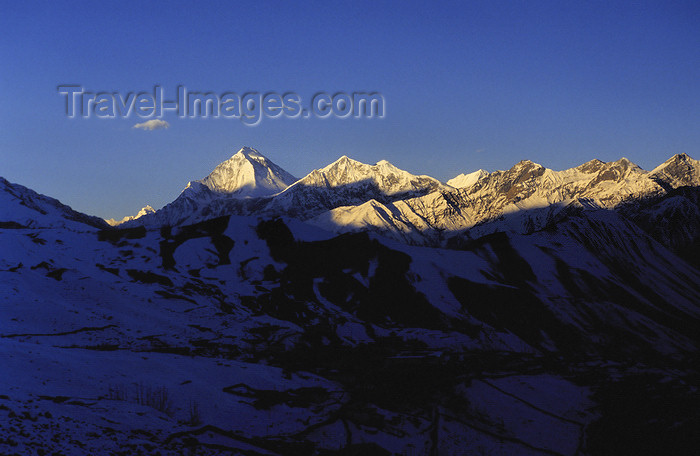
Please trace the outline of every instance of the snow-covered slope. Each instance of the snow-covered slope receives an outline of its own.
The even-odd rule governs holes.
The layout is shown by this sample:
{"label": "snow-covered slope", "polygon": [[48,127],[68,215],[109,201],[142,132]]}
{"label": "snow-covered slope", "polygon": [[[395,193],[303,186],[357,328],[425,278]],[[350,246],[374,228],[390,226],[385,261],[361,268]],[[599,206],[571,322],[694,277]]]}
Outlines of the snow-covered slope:
{"label": "snow-covered slope", "polygon": [[373,231],[381,233],[390,233],[393,238],[398,239],[410,244],[422,244],[426,240],[424,231],[430,228],[423,220],[413,214],[409,215],[399,212],[402,207],[401,202],[383,204],[372,199],[357,206],[342,206],[322,213],[315,217],[308,220],[309,223],[329,231],[339,233],[362,231]]}
{"label": "snow-covered slope", "polygon": [[0,176],[0,227],[11,228],[29,227],[34,228],[68,228],[76,230],[92,230],[106,227],[106,223],[102,219],[77,212],[55,199],[39,194],[21,185],[11,183]]}

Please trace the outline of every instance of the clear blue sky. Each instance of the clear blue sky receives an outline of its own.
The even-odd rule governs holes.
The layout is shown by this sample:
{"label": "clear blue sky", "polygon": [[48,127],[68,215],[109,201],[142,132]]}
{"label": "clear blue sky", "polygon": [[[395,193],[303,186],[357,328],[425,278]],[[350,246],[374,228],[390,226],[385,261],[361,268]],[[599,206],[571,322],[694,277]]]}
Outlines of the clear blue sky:
{"label": "clear blue sky", "polygon": [[[245,144],[256,148],[297,177],[329,163],[344,154],[370,164],[385,158],[401,168],[443,179],[478,169],[506,169],[525,157],[554,169],[564,169],[594,158],[610,161],[625,156],[647,169],[682,151],[700,159],[700,3],[696,1],[620,2],[544,2],[530,1],[396,2],[302,2],[98,2],[0,2],[0,176],[60,199],[78,210],[104,217],[123,217],[148,203],[157,208],[174,199],[189,180],[201,178]],[[131,128],[140,119],[67,119],[63,111],[64,101],[55,87],[74,82],[94,91],[147,91],[159,82],[171,94],[178,84],[201,91],[295,91],[306,98],[318,91],[380,91],[386,98],[386,118],[379,120],[264,119],[258,127],[247,127],[232,119],[179,119],[174,113],[164,118],[172,125],[168,130],[144,131]]]}

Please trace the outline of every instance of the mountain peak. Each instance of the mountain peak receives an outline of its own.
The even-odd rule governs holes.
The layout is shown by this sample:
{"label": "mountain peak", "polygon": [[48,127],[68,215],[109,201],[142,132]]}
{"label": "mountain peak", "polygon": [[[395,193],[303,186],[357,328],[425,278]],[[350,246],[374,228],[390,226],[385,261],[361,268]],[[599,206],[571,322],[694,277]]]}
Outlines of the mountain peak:
{"label": "mountain peak", "polygon": [[618,165],[625,167],[631,166],[636,166],[635,164],[625,157],[621,157],[621,158],[614,162],[611,164]]}
{"label": "mountain peak", "polygon": [[236,153],[249,154],[251,153],[256,154],[260,154],[255,148],[248,146],[244,146]]}
{"label": "mountain peak", "polygon": [[685,153],[680,153],[674,155],[665,162],[664,161],[665,164],[676,163],[691,163],[695,161],[690,156]]}
{"label": "mountain peak", "polygon": [[652,171],[653,172],[660,169],[664,168],[667,166],[672,164],[687,163],[693,164],[698,162],[685,153],[680,153],[672,156]]}
{"label": "mountain peak", "polygon": [[297,180],[296,178],[278,166],[255,149],[250,147],[243,147],[230,158],[220,164],[205,178],[198,182],[204,185],[210,190],[215,193],[233,195],[240,197],[266,196],[280,192]]}
{"label": "mountain peak", "polygon": [[330,188],[358,184],[369,184],[373,186],[381,193],[385,195],[393,195],[412,191],[423,193],[428,190],[434,190],[444,185],[432,177],[414,175],[395,166],[386,160],[381,160],[374,165],[366,164],[343,155],[339,159],[323,168],[313,171],[299,181],[296,186],[321,187]]}
{"label": "mountain peak", "polygon": [[326,171],[333,169],[349,167],[370,166],[356,160],[350,158],[346,155],[343,155],[335,161],[323,168],[321,170]]}
{"label": "mountain peak", "polygon": [[120,220],[110,219],[104,219],[108,224],[112,226],[117,226],[123,223],[125,223],[156,212],[154,208],[149,205],[145,205],[135,216],[126,216]]}
{"label": "mountain peak", "polygon": [[663,182],[674,188],[681,186],[695,186],[700,185],[700,161],[693,159],[685,153],[681,153],[673,156],[657,167],[651,173],[657,181]]}
{"label": "mountain peak", "polygon": [[155,210],[152,206],[148,205],[146,205],[139,211],[136,217],[139,217],[150,213],[154,213],[156,211]]}
{"label": "mountain peak", "polygon": [[454,178],[447,181],[446,184],[456,188],[462,188],[469,187],[475,183],[480,179],[488,175],[489,173],[482,169],[480,169],[471,173],[465,174],[464,173],[460,174]]}
{"label": "mountain peak", "polygon": [[248,146],[244,146],[234,154],[231,158],[232,159],[237,157],[240,158],[244,157],[250,159],[261,159],[266,160],[266,158],[258,151],[254,148]]}

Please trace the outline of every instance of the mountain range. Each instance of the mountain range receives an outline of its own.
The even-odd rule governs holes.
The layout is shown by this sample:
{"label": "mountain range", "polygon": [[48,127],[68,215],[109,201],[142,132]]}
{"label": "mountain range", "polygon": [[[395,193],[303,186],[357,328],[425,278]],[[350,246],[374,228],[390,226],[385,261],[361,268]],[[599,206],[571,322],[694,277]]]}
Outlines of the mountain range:
{"label": "mountain range", "polygon": [[[250,215],[269,217],[291,217],[336,233],[368,231],[411,244],[444,247],[497,231],[528,233],[538,230],[572,210],[610,209],[644,224],[635,211],[644,205],[646,217],[653,217],[647,205],[664,200],[663,211],[680,210],[690,203],[675,189],[700,186],[700,162],[684,154],[675,155],[651,171],[645,171],[625,158],[609,163],[593,160],[571,169],[555,171],[527,160],[519,162],[507,171],[487,172],[483,170],[460,175],[444,183],[425,175],[414,175],[383,160],[374,165],[364,164],[344,156],[326,167],[312,171],[301,179],[296,179],[254,149],[245,146],[203,180],[190,182],[176,200],[155,212],[148,205],[135,216],[123,219],[123,226],[156,226],[192,223],[223,215]],[[679,253],[695,242],[697,233],[687,233],[686,240],[662,241]],[[663,239],[670,234],[657,233],[656,238]]]}
{"label": "mountain range", "polygon": [[149,207],[119,222],[88,216],[22,186],[0,179],[0,363],[9,375],[0,376],[0,454],[264,454],[268,455],[507,454],[539,455],[632,454],[695,454],[700,413],[698,350],[700,343],[700,162],[680,153],[648,172],[625,159],[607,163],[596,160],[559,172],[525,160],[506,171],[463,173],[445,184],[432,177],[408,173],[383,160],[371,166],[346,157],[297,179],[252,148],[243,148],[203,179],[190,182],[175,200],[157,211]]}

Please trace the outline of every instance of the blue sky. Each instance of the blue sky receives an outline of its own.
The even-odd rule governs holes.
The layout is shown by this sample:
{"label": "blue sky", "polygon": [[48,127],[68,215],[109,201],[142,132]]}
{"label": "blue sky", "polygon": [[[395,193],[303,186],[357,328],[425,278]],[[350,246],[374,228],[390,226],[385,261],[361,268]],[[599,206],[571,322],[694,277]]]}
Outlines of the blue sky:
{"label": "blue sky", "polygon": [[[500,1],[429,2],[251,2],[3,2],[0,18],[0,176],[57,198],[78,210],[103,217],[121,218],[147,204],[159,207],[174,199],[189,180],[201,178],[245,144],[254,147],[299,178],[345,154],[371,164],[385,158],[401,168],[446,180],[463,171],[507,169],[520,159],[530,159],[553,169],[565,169],[596,157],[607,162],[625,156],[647,170],[680,151],[700,159],[700,2],[618,2]],[[174,113],[163,117],[172,125],[166,130],[144,131],[131,128],[144,119],[67,119],[58,84],[80,84],[88,90],[126,93],[151,90],[156,83],[172,94],[181,83],[191,90],[222,92],[296,92],[308,100],[317,91],[379,91],[387,100],[384,119],[265,119],[254,128],[232,119],[179,119]]]}

